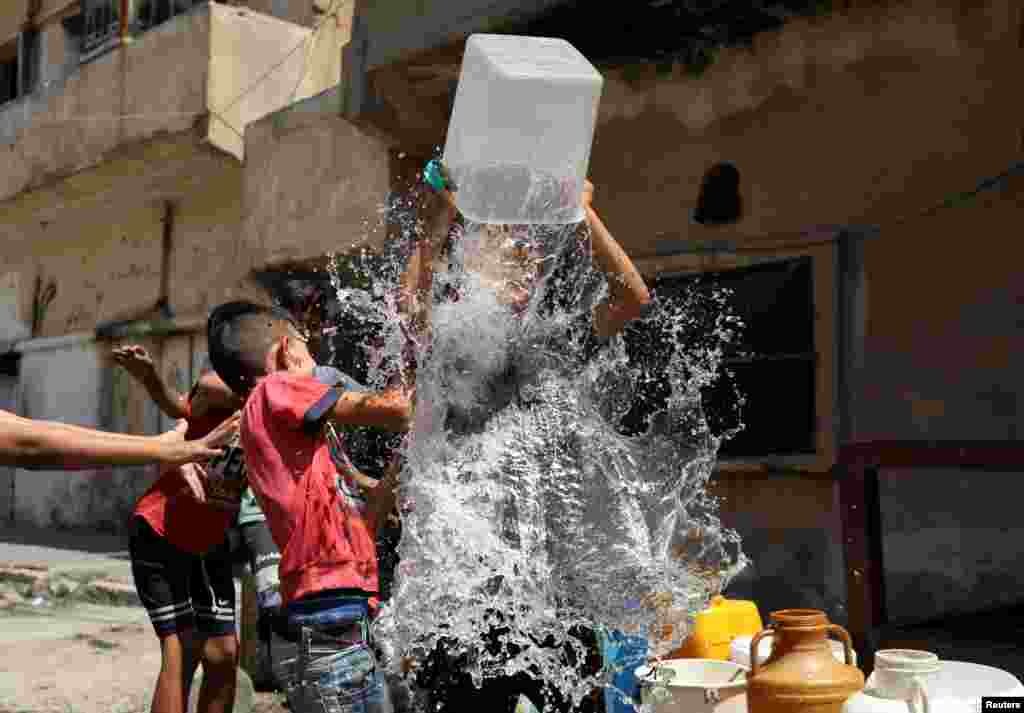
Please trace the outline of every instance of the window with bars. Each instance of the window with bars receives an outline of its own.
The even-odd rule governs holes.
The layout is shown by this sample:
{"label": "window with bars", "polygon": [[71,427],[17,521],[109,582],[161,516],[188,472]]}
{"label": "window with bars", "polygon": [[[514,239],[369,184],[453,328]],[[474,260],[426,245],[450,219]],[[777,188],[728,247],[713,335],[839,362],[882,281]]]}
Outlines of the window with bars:
{"label": "window with bars", "polygon": [[[742,420],[743,430],[722,445],[719,455],[724,458],[806,455],[815,453],[816,433],[816,352],[814,342],[813,266],[811,257],[760,264],[752,267],[711,273],[662,276],[653,285],[657,299],[682,299],[695,290],[713,291],[725,287],[729,307],[742,321],[741,339],[724,355],[724,368],[717,382],[703,392],[704,410],[714,433],[732,431]],[[627,329],[626,342],[632,359],[649,362],[666,359],[667,351],[651,328],[640,325]],[[663,405],[668,392],[666,384],[656,382],[642,387],[625,425],[634,431],[644,429],[649,412]],[[688,338],[695,340],[705,339],[713,324],[712,308],[703,320],[699,315],[690,315],[696,332]],[[695,300],[693,304],[714,306],[714,302]],[[745,401],[738,409],[738,393]]]}
{"label": "window with bars", "polygon": [[[84,30],[82,52],[84,60],[94,57],[119,42],[121,23],[122,0],[82,0],[82,9]],[[130,33],[137,34],[159,25],[208,0],[130,0],[127,4],[129,16],[128,27]]]}

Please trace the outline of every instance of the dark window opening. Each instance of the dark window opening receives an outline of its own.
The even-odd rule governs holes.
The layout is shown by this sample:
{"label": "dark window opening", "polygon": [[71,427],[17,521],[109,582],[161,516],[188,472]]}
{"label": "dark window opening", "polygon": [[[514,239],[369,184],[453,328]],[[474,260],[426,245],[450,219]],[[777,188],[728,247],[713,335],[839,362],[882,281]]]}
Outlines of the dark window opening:
{"label": "dark window opening", "polygon": [[19,83],[20,96],[29,94],[35,89],[39,79],[40,51],[40,36],[37,30],[32,29],[24,31],[20,36],[20,47],[19,68],[20,72]]}
{"label": "dark window opening", "polygon": [[19,84],[18,41],[16,40],[0,47],[0,104],[14,100],[20,95]]}
{"label": "dark window opening", "polygon": [[[744,457],[810,454],[815,452],[816,420],[816,362],[814,340],[813,270],[810,258],[762,264],[748,268],[695,275],[669,276],[657,279],[652,287],[658,300],[688,300],[692,325],[684,337],[697,346],[710,337],[716,314],[713,301],[686,299],[696,291],[708,294],[723,287],[729,291],[728,304],[743,323],[739,341],[726,352],[718,381],[703,391],[703,407],[713,433],[720,434],[732,431],[742,422],[744,428],[722,445],[720,457]],[[629,327],[625,337],[630,357],[656,373],[667,364],[668,351],[664,336],[643,325]],[[622,425],[630,433],[645,431],[650,414],[663,406],[669,390],[663,380],[639,386],[634,405]],[[737,395],[746,401],[740,409]]]}

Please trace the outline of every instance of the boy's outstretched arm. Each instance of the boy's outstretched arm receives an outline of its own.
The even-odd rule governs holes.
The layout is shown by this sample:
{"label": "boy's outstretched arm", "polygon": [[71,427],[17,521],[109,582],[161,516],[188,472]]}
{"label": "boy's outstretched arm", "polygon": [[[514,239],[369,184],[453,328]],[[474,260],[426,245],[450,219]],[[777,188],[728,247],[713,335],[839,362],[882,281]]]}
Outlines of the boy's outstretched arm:
{"label": "boy's outstretched arm", "polygon": [[[418,189],[417,204],[418,213],[416,228],[408,238],[408,244],[404,246],[407,253],[406,266],[399,284],[398,306],[400,315],[411,332],[406,336],[425,347],[431,337],[429,327],[432,301],[434,261],[448,235],[451,226],[457,215],[453,193],[447,188],[437,189],[425,186]],[[394,384],[399,378],[410,387],[415,381],[415,356],[411,343],[403,357],[400,373],[395,375]],[[447,170],[438,162],[438,169],[448,181]]]}
{"label": "boy's outstretched arm", "polygon": [[401,384],[379,392],[364,392],[346,391],[342,393],[328,414],[328,419],[339,425],[371,426],[394,432],[404,432],[410,430],[412,418],[412,401],[410,389]]}
{"label": "boy's outstretched arm", "polygon": [[144,387],[149,395],[162,411],[170,418],[179,419],[188,417],[187,395],[178,393],[167,385],[160,376],[151,357],[145,349],[137,344],[114,349],[112,353],[114,361],[123,368]]}
{"label": "boy's outstretched arm", "polygon": [[204,438],[191,441],[183,440],[187,423],[181,420],[174,429],[160,436],[134,436],[96,430],[55,422],[34,421],[0,410],[0,464],[28,468],[73,468],[97,466],[127,466],[157,463],[176,465],[210,459],[220,454],[222,448],[238,430],[238,416],[229,419]]}
{"label": "boy's outstretched arm", "polygon": [[628,322],[639,317],[650,300],[650,294],[643,278],[623,248],[617,243],[592,206],[593,186],[588,180],[584,189],[583,202],[587,222],[591,231],[592,255],[609,282],[609,298],[595,308],[594,317],[595,330],[600,337],[605,338],[620,333]]}

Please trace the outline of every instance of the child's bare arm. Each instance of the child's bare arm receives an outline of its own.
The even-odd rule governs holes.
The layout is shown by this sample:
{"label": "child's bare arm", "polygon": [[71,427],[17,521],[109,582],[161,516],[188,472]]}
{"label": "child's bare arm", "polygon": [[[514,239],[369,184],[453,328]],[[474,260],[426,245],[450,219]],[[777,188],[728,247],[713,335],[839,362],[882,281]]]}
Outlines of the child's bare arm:
{"label": "child's bare arm", "polygon": [[31,468],[70,468],[96,466],[125,466],[158,463],[174,465],[205,460],[220,454],[221,448],[239,428],[237,417],[228,420],[205,438],[192,441],[184,441],[184,433],[187,425],[183,420],[171,431],[160,436],[135,436],[101,431],[55,422],[32,421],[7,412],[0,412],[0,464]]}
{"label": "child's bare arm", "polygon": [[329,413],[328,418],[333,422],[340,425],[356,425],[376,427],[395,432],[406,432],[411,427],[412,409],[410,394],[406,388],[400,385],[380,392],[366,392],[344,391]]}
{"label": "child's bare arm", "polygon": [[151,357],[145,349],[138,345],[130,345],[113,350],[113,360],[123,368],[144,387],[149,395],[164,413],[171,418],[179,419],[187,417],[187,395],[178,393],[162,380]]}
{"label": "child's bare arm", "polygon": [[240,409],[243,404],[243,400],[237,396],[213,371],[208,371],[201,376],[191,397],[190,410],[191,416],[198,417],[212,409]]}
{"label": "child's bare arm", "polygon": [[593,186],[588,180],[584,192],[583,201],[586,218],[591,231],[592,254],[609,282],[609,298],[595,308],[594,323],[598,336],[606,338],[620,333],[628,322],[639,317],[650,300],[649,291],[642,277],[629,257],[613,237],[592,206]]}
{"label": "child's bare arm", "polygon": [[[399,312],[411,330],[411,337],[423,346],[430,340],[430,318],[432,299],[434,259],[441,249],[457,213],[452,193],[447,189],[435,192],[422,189],[418,199],[419,221],[408,246],[409,253],[405,270],[400,281],[398,304]],[[411,387],[415,381],[415,367],[411,345],[407,345],[400,373],[395,375],[392,383],[402,382]],[[442,165],[441,170],[448,176]]]}

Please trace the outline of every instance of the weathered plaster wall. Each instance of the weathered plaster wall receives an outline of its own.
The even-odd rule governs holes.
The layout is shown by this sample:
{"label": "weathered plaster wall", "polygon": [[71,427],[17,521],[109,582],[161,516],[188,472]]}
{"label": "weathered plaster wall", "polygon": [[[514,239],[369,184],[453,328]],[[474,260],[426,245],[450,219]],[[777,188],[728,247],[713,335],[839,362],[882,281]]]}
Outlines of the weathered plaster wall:
{"label": "weathered plaster wall", "polygon": [[154,304],[160,292],[162,216],[161,205],[153,203],[96,212],[39,228],[32,243],[31,265],[44,281],[54,280],[58,293],[47,311],[39,336],[46,337],[92,330],[98,322],[119,318]]}
{"label": "weathered plaster wall", "polygon": [[251,125],[247,134],[247,158],[244,187],[245,209],[243,239],[250,266],[315,258],[329,252],[345,252],[358,245],[379,245],[384,237],[380,214],[390,188],[390,156],[385,143],[340,117],[339,92],[333,90]]}
{"label": "weathered plaster wall", "polygon": [[5,43],[16,36],[21,30],[28,16],[29,0],[8,0],[0,5],[0,44]]}
{"label": "weathered plaster wall", "polygon": [[169,292],[171,304],[180,315],[205,315],[209,309],[225,299],[229,290],[245,277],[248,260],[242,239],[242,166],[230,165],[218,172],[208,174],[200,187],[174,203]]}
{"label": "weathered plaster wall", "polygon": [[882,438],[988,440],[1021,438],[1019,403],[1024,402],[1024,383],[1015,358],[1024,348],[1020,306],[1024,299],[1024,288],[1016,266],[1024,256],[1019,230],[1024,209],[1024,175],[1008,180],[1003,189],[985,193],[963,206],[938,210],[932,215],[890,228],[865,245],[867,320],[864,367],[858,377],[857,437],[864,440]]}

